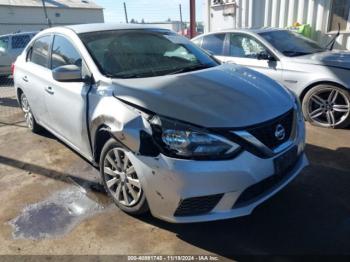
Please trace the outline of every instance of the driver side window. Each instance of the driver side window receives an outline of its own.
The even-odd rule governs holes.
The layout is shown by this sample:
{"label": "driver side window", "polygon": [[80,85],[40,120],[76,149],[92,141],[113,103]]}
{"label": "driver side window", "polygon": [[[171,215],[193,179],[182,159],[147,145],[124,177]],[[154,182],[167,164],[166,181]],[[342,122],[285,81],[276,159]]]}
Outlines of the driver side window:
{"label": "driver side window", "polygon": [[229,53],[231,57],[250,58],[257,59],[259,53],[263,52],[267,52],[266,48],[251,36],[240,34],[231,34],[230,37]]}

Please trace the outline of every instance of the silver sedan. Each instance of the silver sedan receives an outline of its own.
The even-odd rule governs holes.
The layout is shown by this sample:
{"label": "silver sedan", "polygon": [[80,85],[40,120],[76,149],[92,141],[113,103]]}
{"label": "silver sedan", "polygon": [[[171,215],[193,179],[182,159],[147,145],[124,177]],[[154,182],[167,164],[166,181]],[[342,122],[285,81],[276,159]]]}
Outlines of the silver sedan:
{"label": "silver sedan", "polygon": [[24,112],[28,127],[35,133],[44,127],[100,169],[101,179],[107,192],[119,208],[128,213],[136,215],[149,211],[156,217],[173,222],[196,222],[230,218],[249,214],[259,205],[288,184],[308,163],[304,152],[305,140],[305,129],[298,101],[293,94],[266,76],[244,67],[233,65],[221,65],[188,40],[168,30],[140,25],[89,24],[53,28],[42,31],[33,39],[18,58],[14,66],[14,81],[19,102]]}
{"label": "silver sedan", "polygon": [[202,35],[193,39],[194,43],[207,50],[224,63],[234,63],[245,66],[260,72],[279,82],[294,92],[300,98],[305,119],[314,125],[323,127],[342,128],[347,127],[350,123],[350,51],[332,51],[322,47],[317,43],[296,33],[286,30],[270,28],[258,29],[230,30]]}

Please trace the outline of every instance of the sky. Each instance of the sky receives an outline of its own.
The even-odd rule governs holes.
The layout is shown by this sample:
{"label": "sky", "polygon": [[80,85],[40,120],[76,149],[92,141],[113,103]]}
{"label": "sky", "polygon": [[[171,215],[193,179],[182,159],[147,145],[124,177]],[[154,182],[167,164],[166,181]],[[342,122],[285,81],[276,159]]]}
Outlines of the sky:
{"label": "sky", "polygon": [[[140,22],[143,18],[145,22],[156,22],[165,21],[169,18],[172,20],[180,20],[179,8],[179,4],[183,5],[182,6],[182,11],[183,21],[189,21],[189,0],[121,0],[95,0],[93,1],[104,8],[105,8],[104,13],[105,18],[105,22],[125,22],[123,3],[124,1],[126,3],[129,22],[132,18]],[[196,17],[197,21],[202,21],[203,5],[203,0],[196,0]]]}

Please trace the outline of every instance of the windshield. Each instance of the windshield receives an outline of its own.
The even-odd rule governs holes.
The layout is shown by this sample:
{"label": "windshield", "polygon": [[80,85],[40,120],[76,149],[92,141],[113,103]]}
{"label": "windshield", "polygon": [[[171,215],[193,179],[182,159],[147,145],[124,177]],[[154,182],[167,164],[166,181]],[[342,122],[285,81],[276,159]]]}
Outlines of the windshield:
{"label": "windshield", "polygon": [[168,31],[134,30],[120,30],[116,31],[107,31],[87,33],[81,34],[80,37],[103,74],[109,77],[120,78],[127,78],[148,77],[179,73],[187,71],[192,71],[219,65],[212,58],[185,38]]}
{"label": "windshield", "polygon": [[325,48],[321,47],[315,42],[297,33],[290,31],[275,31],[260,33],[259,35],[269,42],[273,47],[286,56],[291,57],[311,54],[325,51]]}

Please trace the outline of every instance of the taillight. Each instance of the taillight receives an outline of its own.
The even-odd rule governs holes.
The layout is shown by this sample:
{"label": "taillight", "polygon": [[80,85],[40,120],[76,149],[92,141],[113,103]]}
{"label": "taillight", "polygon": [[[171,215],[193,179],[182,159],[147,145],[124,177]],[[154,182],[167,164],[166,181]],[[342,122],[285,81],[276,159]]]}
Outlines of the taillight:
{"label": "taillight", "polygon": [[11,66],[11,71],[12,77],[14,75],[15,65],[15,63],[12,63]]}

